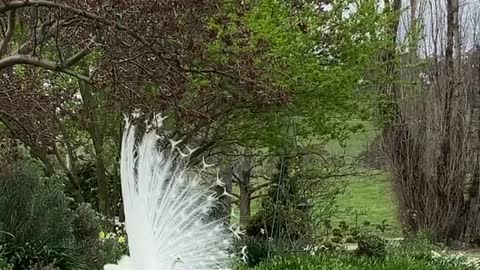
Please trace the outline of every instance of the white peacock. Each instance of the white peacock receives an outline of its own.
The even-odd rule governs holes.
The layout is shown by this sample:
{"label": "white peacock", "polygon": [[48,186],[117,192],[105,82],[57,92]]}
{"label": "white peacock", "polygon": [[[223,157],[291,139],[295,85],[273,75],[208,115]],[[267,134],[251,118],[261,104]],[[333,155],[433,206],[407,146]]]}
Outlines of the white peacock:
{"label": "white peacock", "polygon": [[153,131],[147,131],[139,142],[136,142],[136,127],[127,119],[123,137],[121,155],[121,181],[125,215],[126,230],[128,238],[129,256],[124,256],[115,264],[108,264],[104,266],[104,270],[179,270],[190,269],[203,270],[228,269],[229,259],[229,250],[231,246],[231,234],[221,220],[210,220],[209,213],[218,200],[213,192],[206,186],[201,184],[199,176],[188,172],[183,162],[175,162],[175,153],[176,144],[172,144],[172,150],[159,151],[158,144],[159,136]]}

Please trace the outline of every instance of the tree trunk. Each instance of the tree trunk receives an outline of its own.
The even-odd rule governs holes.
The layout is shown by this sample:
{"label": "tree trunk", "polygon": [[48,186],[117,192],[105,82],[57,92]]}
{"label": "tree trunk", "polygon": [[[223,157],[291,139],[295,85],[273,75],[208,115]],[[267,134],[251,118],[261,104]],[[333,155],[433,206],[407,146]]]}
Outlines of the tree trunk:
{"label": "tree trunk", "polygon": [[[393,113],[383,131],[387,154],[393,170],[393,185],[399,205],[400,218],[405,231],[414,233],[427,229],[442,241],[461,240],[467,219],[464,195],[466,174],[465,168],[467,151],[465,140],[466,133],[464,105],[461,94],[461,84],[457,76],[461,65],[455,66],[454,54],[460,55],[458,15],[458,0],[447,0],[447,30],[444,60],[437,60],[427,71],[429,84],[419,84],[417,88],[389,83],[383,89],[386,96],[392,98],[392,109],[385,111]],[[395,81],[417,81],[418,73],[411,76],[411,66],[418,64],[414,52],[418,43],[414,39],[410,44],[410,57],[398,58],[409,65],[400,70],[392,60],[393,50],[385,57],[387,67],[387,77]],[[411,9],[411,23],[415,24],[417,11]],[[396,37],[398,25],[391,25],[392,37]],[[394,0],[393,10],[399,12],[399,0]],[[412,6],[416,5],[416,0],[409,0]],[[412,25],[411,31],[416,31],[416,26]],[[443,59],[437,58],[434,54],[433,59]]]}
{"label": "tree trunk", "polygon": [[240,199],[239,203],[240,217],[240,224],[245,226],[246,225],[247,225],[250,219],[251,211],[251,204],[250,193],[249,189],[241,185],[240,190]]}
{"label": "tree trunk", "polygon": [[56,144],[54,150],[57,161],[66,174],[69,180],[72,187],[72,192],[75,196],[77,202],[85,202],[85,198],[82,191],[81,185],[81,181],[79,177],[79,173],[77,169],[77,157],[74,149],[71,143],[69,134],[59,119],[55,116],[55,120],[60,131],[63,137],[63,144],[66,149],[66,160],[64,160],[58,150]]}
{"label": "tree trunk", "polygon": [[55,170],[53,165],[48,157],[47,153],[42,149],[39,147],[35,145],[29,144],[31,156],[38,159],[42,162],[44,168],[44,172],[46,176],[51,176],[55,175]]}
{"label": "tree trunk", "polygon": [[83,105],[88,114],[88,131],[93,143],[95,154],[96,178],[97,184],[99,212],[108,216],[110,215],[110,210],[108,198],[108,193],[106,171],[104,159],[104,137],[102,124],[97,114],[97,103],[92,93],[93,90],[91,86],[83,82],[79,82],[81,95],[82,95]]}
{"label": "tree trunk", "polygon": [[446,85],[444,97],[442,131],[442,140],[440,148],[440,154],[437,166],[437,179],[436,187],[438,206],[447,221],[452,221],[444,225],[442,230],[448,240],[453,239],[458,239],[462,233],[464,224],[460,221],[464,211],[463,179],[460,179],[460,171],[462,166],[457,166],[459,161],[457,156],[461,146],[457,145],[459,138],[463,134],[457,134],[458,126],[461,120],[455,118],[454,114],[458,108],[456,101],[457,89],[455,74],[454,52],[456,36],[455,35],[459,33],[458,28],[458,0],[447,0],[447,30],[445,54],[445,69]]}
{"label": "tree trunk", "polygon": [[99,133],[94,140],[94,146],[96,154],[95,158],[96,172],[97,185],[98,193],[98,198],[99,208],[100,212],[108,216],[110,215],[110,210],[108,198],[108,193],[106,171],[105,164],[103,158],[103,137]]}
{"label": "tree trunk", "polygon": [[247,159],[244,159],[241,166],[241,171],[240,180],[238,181],[239,185],[240,192],[239,196],[240,196],[239,200],[240,222],[241,225],[246,226],[250,220],[251,212],[251,197],[252,193],[251,176],[252,167],[250,163]]}
{"label": "tree trunk", "polygon": [[[480,215],[478,214],[480,211],[480,128],[477,123],[476,130],[476,136],[475,140],[473,173],[469,188],[466,204],[468,215],[465,231],[465,240],[476,244],[480,244]],[[472,111],[472,117],[476,118],[478,123],[480,123],[480,48],[479,46],[474,56],[473,65],[477,67],[476,74],[473,75],[476,79],[475,93],[472,93],[473,98]]]}

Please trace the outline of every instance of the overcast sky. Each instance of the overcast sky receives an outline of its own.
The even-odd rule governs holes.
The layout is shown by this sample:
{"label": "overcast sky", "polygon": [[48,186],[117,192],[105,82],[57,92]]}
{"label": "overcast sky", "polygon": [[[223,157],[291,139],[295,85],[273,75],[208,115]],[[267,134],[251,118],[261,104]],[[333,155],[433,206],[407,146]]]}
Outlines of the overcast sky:
{"label": "overcast sky", "polygon": [[[417,0],[417,14],[424,19],[425,26],[423,34],[424,38],[424,42],[421,50],[427,54],[432,54],[434,51],[434,45],[435,39],[444,40],[446,32],[446,0]],[[480,0],[460,0],[460,17],[462,33],[462,46],[464,51],[470,51],[476,44],[476,46],[480,45]],[[400,28],[400,40],[404,39],[404,34],[409,29],[410,13],[410,0],[403,0],[403,5],[405,12],[403,13]],[[436,44],[445,44],[445,42],[439,42]],[[443,47],[438,49],[443,52]]]}

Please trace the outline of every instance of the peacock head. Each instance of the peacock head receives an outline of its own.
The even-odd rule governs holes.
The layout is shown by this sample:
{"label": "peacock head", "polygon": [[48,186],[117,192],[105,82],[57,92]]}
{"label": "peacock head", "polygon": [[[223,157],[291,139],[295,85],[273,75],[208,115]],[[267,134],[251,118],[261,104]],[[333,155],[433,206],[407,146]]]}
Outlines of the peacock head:
{"label": "peacock head", "polygon": [[173,270],[175,269],[175,265],[179,263],[183,264],[184,263],[182,259],[179,257],[177,257],[172,261],[171,266],[169,270]]}

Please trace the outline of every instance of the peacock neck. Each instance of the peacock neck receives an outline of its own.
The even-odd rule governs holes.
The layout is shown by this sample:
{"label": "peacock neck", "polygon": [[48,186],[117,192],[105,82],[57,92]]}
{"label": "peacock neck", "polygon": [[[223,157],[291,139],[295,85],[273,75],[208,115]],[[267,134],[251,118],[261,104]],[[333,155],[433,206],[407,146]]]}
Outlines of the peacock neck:
{"label": "peacock neck", "polygon": [[175,270],[175,267],[178,262],[178,261],[175,260],[171,262],[168,268],[168,269],[165,270]]}

